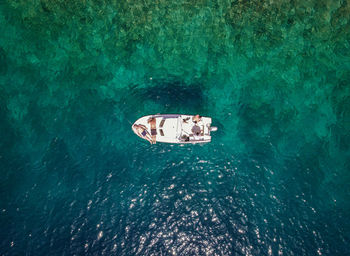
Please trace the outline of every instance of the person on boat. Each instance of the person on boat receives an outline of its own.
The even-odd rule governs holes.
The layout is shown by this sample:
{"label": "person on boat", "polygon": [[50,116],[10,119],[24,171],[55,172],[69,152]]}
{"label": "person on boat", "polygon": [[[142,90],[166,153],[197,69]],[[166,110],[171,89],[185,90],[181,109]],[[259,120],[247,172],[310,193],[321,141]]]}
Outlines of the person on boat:
{"label": "person on boat", "polygon": [[202,117],[201,116],[197,114],[198,115],[193,116],[192,120],[195,124],[199,122],[200,122]]}
{"label": "person on boat", "polygon": [[156,137],[157,133],[156,124],[156,119],[153,117],[152,117],[148,119],[148,123],[150,124],[151,128],[151,133],[152,139],[154,142],[155,145],[156,141]]}
{"label": "person on boat", "polygon": [[152,137],[147,130],[147,128],[143,125],[136,124],[133,126],[135,129],[135,130],[140,137],[144,138],[150,142],[151,144],[155,144],[155,138],[154,141]]}
{"label": "person on boat", "polygon": [[202,131],[201,130],[200,125],[199,127],[196,123],[192,128],[192,131],[194,135],[199,136],[200,136]]}

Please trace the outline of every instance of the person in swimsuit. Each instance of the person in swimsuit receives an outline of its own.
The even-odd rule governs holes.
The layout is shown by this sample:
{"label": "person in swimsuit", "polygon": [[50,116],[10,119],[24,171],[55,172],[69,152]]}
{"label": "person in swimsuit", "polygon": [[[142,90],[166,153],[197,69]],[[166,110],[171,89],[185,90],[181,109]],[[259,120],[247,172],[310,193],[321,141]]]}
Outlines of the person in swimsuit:
{"label": "person in swimsuit", "polygon": [[197,114],[198,115],[193,116],[192,120],[195,124],[199,122],[200,122],[202,117],[201,116]]}
{"label": "person in swimsuit", "polygon": [[135,130],[140,137],[144,138],[150,142],[151,144],[155,144],[155,139],[153,142],[153,139],[147,130],[147,128],[143,125],[134,124],[136,125],[132,126],[136,129]]}
{"label": "person in swimsuit", "polygon": [[156,141],[156,137],[157,133],[156,126],[156,119],[152,117],[148,119],[148,123],[150,124],[151,128],[151,133],[152,139],[154,142],[155,145]]}

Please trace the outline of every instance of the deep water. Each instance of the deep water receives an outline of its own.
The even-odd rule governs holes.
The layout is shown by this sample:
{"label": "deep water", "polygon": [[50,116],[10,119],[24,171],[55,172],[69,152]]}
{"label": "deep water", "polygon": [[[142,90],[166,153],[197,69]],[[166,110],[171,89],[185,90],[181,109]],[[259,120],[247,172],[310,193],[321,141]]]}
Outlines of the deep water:
{"label": "deep water", "polygon": [[[215,1],[115,0],[1,0],[0,5],[0,255],[350,255],[350,0],[219,0]],[[138,118],[152,113],[179,113],[211,116],[218,129],[209,145],[188,145],[150,144],[134,135],[129,126]]]}

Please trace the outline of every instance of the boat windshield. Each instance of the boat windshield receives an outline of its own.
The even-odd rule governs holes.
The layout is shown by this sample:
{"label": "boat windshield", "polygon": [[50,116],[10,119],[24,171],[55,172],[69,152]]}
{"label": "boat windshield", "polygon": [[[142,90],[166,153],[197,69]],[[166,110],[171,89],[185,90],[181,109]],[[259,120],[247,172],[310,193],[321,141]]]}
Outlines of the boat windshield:
{"label": "boat windshield", "polygon": [[177,130],[176,137],[180,139],[182,135],[182,119],[181,114],[177,119]]}

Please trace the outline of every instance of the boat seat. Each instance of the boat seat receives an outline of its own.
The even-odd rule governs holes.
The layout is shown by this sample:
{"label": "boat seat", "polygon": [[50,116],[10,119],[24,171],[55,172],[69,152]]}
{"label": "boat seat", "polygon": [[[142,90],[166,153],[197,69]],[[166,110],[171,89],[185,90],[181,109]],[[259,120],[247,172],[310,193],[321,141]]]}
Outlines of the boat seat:
{"label": "boat seat", "polygon": [[162,128],[165,122],[165,119],[162,119],[159,125],[160,128]]}

